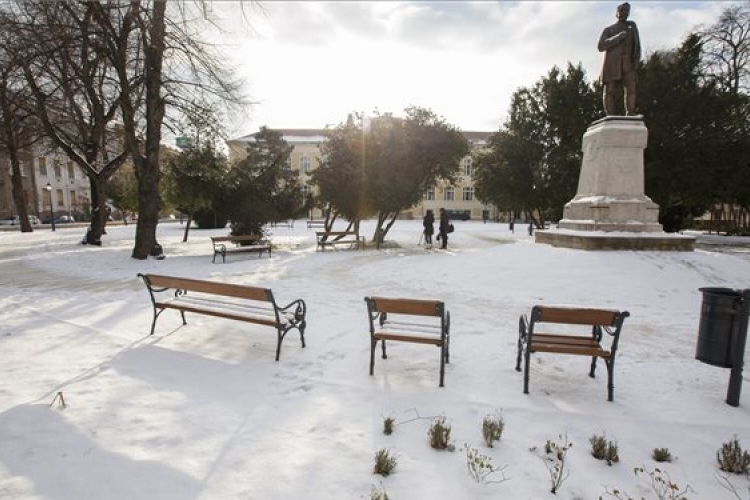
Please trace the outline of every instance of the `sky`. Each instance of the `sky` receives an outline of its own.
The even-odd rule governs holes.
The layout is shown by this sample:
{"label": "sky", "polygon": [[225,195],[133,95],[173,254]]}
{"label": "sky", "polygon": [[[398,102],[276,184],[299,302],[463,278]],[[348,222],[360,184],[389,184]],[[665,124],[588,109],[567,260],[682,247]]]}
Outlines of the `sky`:
{"label": "sky", "polygon": [[[591,81],[598,78],[602,56],[595,47],[603,29],[616,21],[615,10],[619,2],[571,1],[470,2],[466,1],[359,2],[273,1],[252,5],[219,1],[213,9],[226,31],[220,38],[238,75],[246,80],[245,93],[254,104],[243,119],[235,121],[234,130],[240,135],[257,131],[262,124],[274,128],[321,128],[343,122],[349,112],[391,112],[400,116],[407,106],[427,107],[464,131],[496,131],[504,123],[512,93],[520,87],[531,86],[555,66],[581,63]],[[632,1],[631,19],[639,25],[644,54],[677,47],[689,32],[699,26],[714,24],[727,2]]]}
{"label": "sky", "polygon": [[[446,251],[419,247],[420,221],[398,220],[386,237],[387,249],[316,251],[314,233],[300,219],[293,228],[276,228],[270,238],[276,247],[272,256],[230,255],[226,264],[213,263],[209,236],[226,235],[229,229],[192,230],[186,243],[179,222],[160,223],[156,231],[166,259],[132,260],[135,226],[109,226],[100,248],[79,244],[86,227],[42,228],[31,234],[0,230],[0,498],[18,500],[370,500],[372,487],[394,500],[462,499],[565,500],[595,499],[614,489],[652,500],[647,479],[633,474],[634,467],[660,468],[694,500],[734,500],[747,497],[748,477],[736,475],[729,478],[740,497],[723,488],[715,453],[735,436],[743,450],[750,448],[750,388],[746,379],[738,408],[725,404],[729,371],[695,360],[703,287],[749,288],[750,254],[705,245],[693,252],[582,251],[536,244],[523,227],[511,232],[505,223],[457,220]],[[167,310],[159,318],[151,337],[152,302],[137,273],[154,273],[270,288],[281,305],[301,297],[307,304],[306,348],[294,330],[282,343],[280,361],[275,361],[276,333],[269,327],[187,313],[184,327],[178,312]],[[606,367],[600,362],[594,379],[588,377],[590,361],[582,357],[539,353],[532,355],[529,394],[523,395],[523,374],[514,370],[519,317],[539,303],[627,310],[616,360],[613,402],[607,402]],[[434,346],[389,342],[387,359],[376,356],[373,376],[368,375],[370,346],[365,296],[400,297],[443,301],[451,317],[451,354],[442,389],[439,385],[439,351]],[[570,474],[556,496],[551,494],[543,444],[549,440],[560,443],[562,434],[572,443],[564,465]],[[487,457],[509,480],[495,484],[476,484],[469,476],[464,445]],[[589,439],[596,434],[618,444],[620,461],[610,466],[592,457]],[[432,450],[427,430],[439,416],[450,426],[454,452]],[[490,449],[481,438],[482,420],[500,414],[505,422],[502,438]],[[383,448],[398,459],[394,473],[386,478],[373,474],[375,452]],[[662,465],[650,459],[653,448],[667,448],[675,459]],[[395,418],[395,432],[387,437],[382,431],[385,417]],[[363,220],[362,233],[372,237],[375,223]]]}

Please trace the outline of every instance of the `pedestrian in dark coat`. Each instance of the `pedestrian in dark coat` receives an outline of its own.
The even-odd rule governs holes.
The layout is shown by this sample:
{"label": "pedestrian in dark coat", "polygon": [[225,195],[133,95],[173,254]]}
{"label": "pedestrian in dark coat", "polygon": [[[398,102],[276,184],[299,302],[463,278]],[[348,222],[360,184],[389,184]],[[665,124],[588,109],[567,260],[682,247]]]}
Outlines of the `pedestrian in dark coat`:
{"label": "pedestrian in dark coat", "polygon": [[439,238],[441,241],[441,249],[447,249],[449,228],[450,224],[450,220],[447,214],[443,208],[440,208],[439,233]]}
{"label": "pedestrian in dark coat", "polygon": [[427,211],[423,219],[423,225],[424,229],[423,231],[426,245],[432,246],[432,236],[434,233],[434,226],[435,218],[432,210],[427,210]]}

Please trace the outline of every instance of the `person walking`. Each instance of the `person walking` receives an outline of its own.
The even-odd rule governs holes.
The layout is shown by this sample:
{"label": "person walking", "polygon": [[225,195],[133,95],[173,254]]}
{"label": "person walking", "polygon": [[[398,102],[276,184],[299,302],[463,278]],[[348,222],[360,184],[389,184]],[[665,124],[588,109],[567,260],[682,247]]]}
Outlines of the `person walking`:
{"label": "person walking", "polygon": [[440,208],[439,230],[439,234],[438,238],[441,242],[441,246],[440,249],[447,249],[448,239],[448,234],[450,225],[450,221],[448,215],[445,211],[444,208]]}
{"label": "person walking", "polygon": [[426,213],[423,219],[423,231],[425,242],[426,248],[432,248],[432,236],[434,233],[434,225],[435,219],[433,211],[430,208]]}

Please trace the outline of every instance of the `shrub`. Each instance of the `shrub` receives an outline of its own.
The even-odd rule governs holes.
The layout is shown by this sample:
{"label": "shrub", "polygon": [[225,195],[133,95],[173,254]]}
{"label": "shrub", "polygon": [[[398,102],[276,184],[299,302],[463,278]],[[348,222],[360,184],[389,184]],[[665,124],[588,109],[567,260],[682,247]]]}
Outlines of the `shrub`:
{"label": "shrub", "polygon": [[559,436],[561,440],[560,444],[550,440],[545,443],[545,457],[542,457],[550,475],[551,491],[554,495],[558,491],[565,479],[570,476],[570,472],[565,469],[565,461],[568,450],[572,447],[572,443],[568,441],[567,434]]}
{"label": "shrub", "polygon": [[502,473],[507,466],[499,468],[494,467],[491,458],[482,454],[475,448],[471,447],[465,443],[463,448],[466,452],[467,468],[470,476],[475,482],[485,484],[504,482],[508,479],[503,474],[501,479],[497,480],[487,480],[491,475],[498,472]]}
{"label": "shrub", "polygon": [[385,489],[385,488],[381,489],[377,489],[373,486],[371,490],[371,500],[389,500],[389,498]]}
{"label": "shrub", "polygon": [[[686,493],[693,490],[689,485],[682,489],[673,481],[667,471],[663,471],[658,468],[651,470],[646,469],[643,467],[635,467],[634,474],[638,477],[641,473],[649,478],[649,485],[657,500],[688,500]],[[614,489],[610,491],[608,487],[605,491],[605,495],[616,500],[643,500],[643,496],[636,497],[630,496],[627,492]],[[605,498],[602,494],[598,500],[602,500]]]}
{"label": "shrub", "polygon": [[374,473],[384,476],[387,476],[391,474],[397,465],[397,461],[395,457],[386,449],[381,449],[376,453],[375,458],[375,462]]}
{"label": "shrub", "polygon": [[384,427],[383,431],[385,435],[390,435],[392,434],[394,429],[393,428],[395,422],[394,418],[390,417],[386,417],[384,420]]}
{"label": "shrub", "polygon": [[606,440],[604,436],[595,435],[590,438],[590,442],[592,447],[592,455],[599,460],[606,460],[608,465],[610,466],[614,463],[619,462],[618,447],[616,442]]}
{"label": "shrub", "polygon": [[747,473],[750,466],[750,454],[742,449],[739,444],[738,438],[736,436],[730,441],[723,444],[721,449],[717,451],[717,460],[722,471],[740,474]]}
{"label": "shrub", "polygon": [[498,412],[494,415],[489,415],[484,418],[482,428],[483,437],[488,447],[492,448],[495,441],[499,441],[502,435],[504,428],[504,420],[500,412]]}
{"label": "shrub", "polygon": [[435,419],[428,432],[430,440],[430,446],[435,449],[451,449],[450,440],[451,426],[446,424],[444,416]]}
{"label": "shrub", "polygon": [[655,448],[652,453],[652,457],[655,461],[660,462],[671,462],[673,458],[668,448]]}

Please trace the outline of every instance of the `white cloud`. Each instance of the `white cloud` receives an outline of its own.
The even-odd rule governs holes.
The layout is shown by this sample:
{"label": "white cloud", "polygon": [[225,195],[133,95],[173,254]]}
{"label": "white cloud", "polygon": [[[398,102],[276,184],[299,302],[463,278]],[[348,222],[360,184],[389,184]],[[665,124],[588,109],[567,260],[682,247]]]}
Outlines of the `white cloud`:
{"label": "white cloud", "polygon": [[[410,104],[429,108],[464,130],[496,130],[504,119],[513,92],[521,86],[531,86],[553,66],[582,63],[590,80],[597,79],[601,57],[595,46],[602,29],[615,21],[616,2],[414,2],[271,2],[263,5],[264,15],[249,13],[250,31],[246,25],[234,40],[238,48],[232,54],[240,73],[249,81],[249,95],[259,103],[251,109],[245,127],[250,132],[262,125],[274,127],[319,127],[344,121],[348,112],[378,110],[399,113]],[[644,2],[633,4],[632,19],[638,23],[645,52],[676,47],[696,25],[714,23],[726,2]]]}

